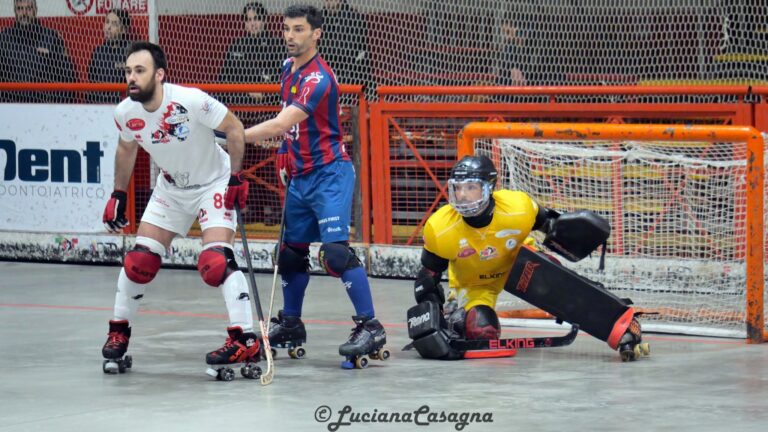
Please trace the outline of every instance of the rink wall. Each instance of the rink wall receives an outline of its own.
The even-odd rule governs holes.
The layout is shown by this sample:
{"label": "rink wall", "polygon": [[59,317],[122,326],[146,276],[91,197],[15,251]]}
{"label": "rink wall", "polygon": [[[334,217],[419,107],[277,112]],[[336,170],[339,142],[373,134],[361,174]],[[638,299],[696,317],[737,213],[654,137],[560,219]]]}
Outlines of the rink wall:
{"label": "rink wall", "polygon": [[[129,235],[9,232],[0,231],[0,260],[13,260],[83,264],[109,264],[120,265],[125,252],[134,246],[135,236]],[[421,247],[407,246],[373,245],[351,244],[365,266],[370,276],[379,277],[410,278],[415,277],[418,267]],[[172,246],[163,258],[163,266],[195,269],[201,248],[200,238],[178,238],[173,241]],[[271,255],[275,246],[275,241],[249,240],[248,245],[253,268],[258,271],[269,272],[273,271]],[[318,261],[318,253],[319,245],[310,245],[311,272],[317,274],[325,273]],[[235,253],[238,263],[242,269],[247,269],[241,241],[238,239],[235,244]]]}

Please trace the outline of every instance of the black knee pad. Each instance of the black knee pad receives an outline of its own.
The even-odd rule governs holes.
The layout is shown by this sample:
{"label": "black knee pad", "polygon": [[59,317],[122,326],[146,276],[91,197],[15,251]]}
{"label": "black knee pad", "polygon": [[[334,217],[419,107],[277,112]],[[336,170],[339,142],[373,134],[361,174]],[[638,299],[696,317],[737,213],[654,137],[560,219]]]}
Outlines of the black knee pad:
{"label": "black knee pad", "polygon": [[498,339],[501,333],[499,320],[497,315],[493,309],[486,305],[479,305],[471,308],[467,312],[465,322],[465,335],[467,339]]}
{"label": "black knee pad", "polygon": [[336,243],[323,243],[320,248],[319,253],[319,260],[321,264],[330,276],[339,277],[347,270],[362,266],[361,263],[350,247],[347,242],[340,242]]}
{"label": "black knee pad", "polygon": [[281,275],[292,273],[306,273],[309,269],[310,265],[308,256],[309,254],[309,250],[308,245],[283,244],[283,246],[278,255],[278,270]]}

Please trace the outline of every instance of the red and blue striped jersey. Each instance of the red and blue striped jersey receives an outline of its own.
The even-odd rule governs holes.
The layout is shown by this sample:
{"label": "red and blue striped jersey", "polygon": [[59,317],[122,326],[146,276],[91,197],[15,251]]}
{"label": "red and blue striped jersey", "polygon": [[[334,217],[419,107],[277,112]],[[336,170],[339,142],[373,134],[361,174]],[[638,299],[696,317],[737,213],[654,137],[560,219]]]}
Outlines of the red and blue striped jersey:
{"label": "red and blue striped jersey", "polygon": [[338,160],[350,160],[343,143],[340,120],[339,86],[332,70],[318,54],[294,72],[291,71],[295,59],[289,58],[283,64],[281,74],[281,95],[283,108],[293,105],[307,113],[309,117],[293,127],[285,134],[283,147],[288,149],[294,162],[294,175],[306,174],[316,168]]}

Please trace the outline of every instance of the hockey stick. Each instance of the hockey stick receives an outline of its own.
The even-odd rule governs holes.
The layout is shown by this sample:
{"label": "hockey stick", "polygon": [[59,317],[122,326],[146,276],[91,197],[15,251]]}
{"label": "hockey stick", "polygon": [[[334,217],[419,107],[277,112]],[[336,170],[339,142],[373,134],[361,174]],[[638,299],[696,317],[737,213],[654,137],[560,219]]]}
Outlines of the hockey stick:
{"label": "hockey stick", "polygon": [[[480,339],[476,340],[456,339],[449,341],[450,346],[458,351],[479,351],[500,350],[541,348],[560,347],[569,345],[574,341],[579,329],[578,325],[572,324],[571,330],[565,336],[551,337],[519,338],[501,339]],[[413,349],[413,343],[409,343],[401,349],[407,351]]]}
{"label": "hockey stick", "polygon": [[280,230],[277,244],[274,256],[273,268],[273,278],[270,299],[270,304],[267,317],[270,319],[272,315],[278,272],[278,262],[280,250],[282,245],[285,227],[285,219],[287,195],[291,179],[288,179],[285,188],[285,196],[281,211]]}
{"label": "hockey stick", "polygon": [[268,334],[268,322],[265,322],[259,296],[247,242],[247,238],[243,219],[241,213],[241,209],[236,201],[234,207],[235,208],[243,249],[248,270],[250,286],[255,303],[255,307],[259,321],[259,326],[261,331],[263,344],[263,351],[265,355],[267,363],[267,368],[260,378],[261,384],[265,386],[271,384],[274,376],[274,366]]}
{"label": "hockey stick", "polygon": [[548,337],[520,338],[498,339],[484,339],[472,340],[460,339],[448,341],[451,347],[459,351],[482,351],[497,350],[520,349],[543,348],[560,347],[569,345],[574,341],[579,329],[578,325],[572,324],[571,330],[565,336]]}

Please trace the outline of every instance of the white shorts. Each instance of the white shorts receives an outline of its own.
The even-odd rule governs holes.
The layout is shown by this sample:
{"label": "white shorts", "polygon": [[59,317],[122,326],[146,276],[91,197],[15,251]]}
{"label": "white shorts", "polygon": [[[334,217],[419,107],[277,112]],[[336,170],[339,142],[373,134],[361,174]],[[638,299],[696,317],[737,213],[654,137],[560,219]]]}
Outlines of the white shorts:
{"label": "white shorts", "polygon": [[179,188],[168,183],[161,174],[157,179],[156,186],[151,196],[148,204],[140,220],[185,237],[197,216],[202,231],[215,227],[223,227],[236,231],[236,219],[234,210],[227,210],[224,205],[224,196],[229,180],[229,176],[224,176],[207,185],[187,188]]}

